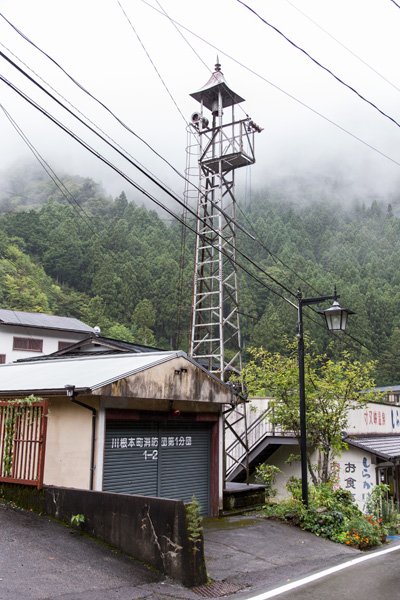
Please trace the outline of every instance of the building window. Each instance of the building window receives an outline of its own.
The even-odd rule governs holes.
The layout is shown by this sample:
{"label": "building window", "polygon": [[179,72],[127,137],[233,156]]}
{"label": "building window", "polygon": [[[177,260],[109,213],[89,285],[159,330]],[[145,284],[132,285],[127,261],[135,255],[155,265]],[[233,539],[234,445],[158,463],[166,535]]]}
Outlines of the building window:
{"label": "building window", "polygon": [[4,354],[0,354],[0,364],[5,364],[6,362],[6,355]]}
{"label": "building window", "polygon": [[13,340],[13,350],[25,351],[38,352],[43,352],[43,340],[41,339],[14,337]]}
{"label": "building window", "polygon": [[72,342],[68,341],[69,342],[63,341],[59,341],[58,344],[58,351],[59,351],[71,345]]}

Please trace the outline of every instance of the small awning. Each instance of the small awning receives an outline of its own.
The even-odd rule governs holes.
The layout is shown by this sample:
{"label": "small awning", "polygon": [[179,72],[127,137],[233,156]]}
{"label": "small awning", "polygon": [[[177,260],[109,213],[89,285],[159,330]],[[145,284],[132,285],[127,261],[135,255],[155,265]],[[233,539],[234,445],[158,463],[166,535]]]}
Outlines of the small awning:
{"label": "small awning", "polygon": [[364,450],[381,458],[390,461],[394,461],[400,458],[400,435],[388,435],[386,436],[351,437],[345,438],[345,442],[350,445]]}

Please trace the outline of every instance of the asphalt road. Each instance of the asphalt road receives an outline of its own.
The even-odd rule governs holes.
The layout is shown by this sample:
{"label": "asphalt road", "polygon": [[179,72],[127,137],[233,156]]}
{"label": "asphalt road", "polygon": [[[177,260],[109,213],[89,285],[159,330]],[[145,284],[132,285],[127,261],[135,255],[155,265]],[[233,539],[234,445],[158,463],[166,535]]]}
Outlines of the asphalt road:
{"label": "asphalt road", "polygon": [[400,597],[400,546],[397,546],[397,551],[386,554],[371,556],[371,560],[354,565],[295,589],[279,595],[280,600],[333,600],[339,598],[355,600],[364,600],[368,598],[376,598],[380,600],[395,600]]}
{"label": "asphalt road", "polygon": [[[199,600],[197,591],[185,588],[177,582],[97,541],[91,539],[45,517],[0,503],[0,600]],[[208,520],[204,524],[205,550],[208,573],[213,582],[207,590],[210,597],[220,597],[226,592],[232,600],[244,600],[320,571],[363,556],[362,552],[317,537],[299,529],[251,515]],[[394,552],[375,567],[374,561],[356,569],[343,571],[336,577],[330,577],[309,586],[284,594],[280,598],[315,598],[327,600],[340,592],[342,597],[358,600],[356,594],[359,589],[365,598],[379,592],[378,600],[386,600],[381,591],[391,593],[391,600],[399,596],[399,577],[396,573],[400,552]],[[368,584],[366,578],[378,569],[385,575],[382,584],[375,578]]]}

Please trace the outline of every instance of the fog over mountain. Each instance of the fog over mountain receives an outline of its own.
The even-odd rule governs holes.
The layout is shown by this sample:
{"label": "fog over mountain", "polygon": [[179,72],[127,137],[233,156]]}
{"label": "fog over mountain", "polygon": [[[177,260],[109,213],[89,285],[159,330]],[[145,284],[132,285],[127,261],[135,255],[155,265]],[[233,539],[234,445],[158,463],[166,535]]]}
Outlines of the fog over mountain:
{"label": "fog over mountain", "polygon": [[[256,138],[256,163],[249,173],[238,173],[238,186],[256,189],[286,179],[332,179],[343,191],[343,199],[396,193],[400,174],[399,127],[322,69],[238,1],[224,0],[197,3],[166,0],[162,4],[167,18],[156,1],[100,3],[95,0],[23,1],[0,0],[0,12],[17,28],[59,64],[182,173],[185,167],[187,139],[185,126],[198,104],[188,95],[206,84],[218,56],[228,85],[247,100],[237,110],[240,118],[248,114],[265,130]],[[140,184],[148,184],[124,159],[48,97],[8,61],[12,61],[52,93],[60,92],[60,102],[91,121],[181,196],[184,182],[140,140],[122,128],[111,115],[79,89],[55,64],[31,45],[4,19],[0,19],[1,50],[8,59],[2,58],[2,106],[43,157],[56,169],[101,181],[108,192],[114,195],[129,187],[112,170],[86,151],[7,85],[6,80],[45,109]],[[332,5],[315,0],[270,0],[253,0],[248,4],[264,19],[389,116],[400,123],[398,63],[400,10],[391,2],[377,3],[371,0],[339,0]],[[0,164],[4,170],[28,156],[30,151],[5,114],[1,112]]]}

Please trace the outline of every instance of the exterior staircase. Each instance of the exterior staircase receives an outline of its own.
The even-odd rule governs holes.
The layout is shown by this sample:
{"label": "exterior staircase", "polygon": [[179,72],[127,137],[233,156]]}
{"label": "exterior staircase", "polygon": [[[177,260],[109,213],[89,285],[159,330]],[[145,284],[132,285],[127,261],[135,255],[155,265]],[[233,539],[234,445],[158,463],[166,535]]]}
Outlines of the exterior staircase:
{"label": "exterior staircase", "polygon": [[247,432],[244,430],[236,434],[235,439],[227,444],[225,451],[226,469],[226,482],[242,482],[246,481],[247,460],[250,473],[254,471],[257,466],[266,460],[282,445],[296,445],[297,441],[291,433],[286,433],[276,429],[270,422],[268,415],[270,410],[268,407],[257,413],[250,411],[249,409],[247,417]]}

